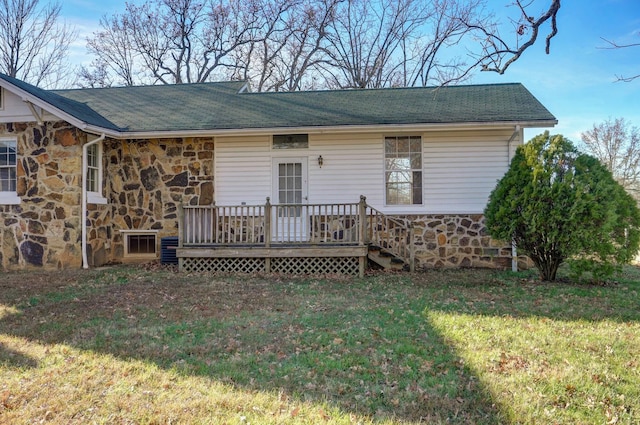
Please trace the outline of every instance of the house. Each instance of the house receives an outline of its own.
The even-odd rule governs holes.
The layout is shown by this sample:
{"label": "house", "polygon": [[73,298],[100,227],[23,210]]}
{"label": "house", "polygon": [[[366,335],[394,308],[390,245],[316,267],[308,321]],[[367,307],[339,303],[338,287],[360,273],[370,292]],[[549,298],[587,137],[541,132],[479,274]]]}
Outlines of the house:
{"label": "house", "polygon": [[217,270],[343,271],[362,270],[365,256],[385,266],[384,256],[417,267],[508,267],[514,259],[510,243],[495,241],[485,234],[482,215],[489,193],[506,170],[517,146],[522,143],[524,127],[551,127],[558,121],[522,84],[471,85],[434,88],[411,88],[273,93],[252,93],[244,82],[236,82],[62,90],[43,90],[0,73],[0,209],[3,226],[0,235],[0,262],[4,270],[33,267],[75,268],[158,258],[164,240],[179,237],[177,254],[184,269]]}

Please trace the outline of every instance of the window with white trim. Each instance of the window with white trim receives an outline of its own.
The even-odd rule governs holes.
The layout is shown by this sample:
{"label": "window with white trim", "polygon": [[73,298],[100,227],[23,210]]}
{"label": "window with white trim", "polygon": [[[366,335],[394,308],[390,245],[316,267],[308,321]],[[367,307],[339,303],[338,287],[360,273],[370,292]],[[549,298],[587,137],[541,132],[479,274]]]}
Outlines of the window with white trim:
{"label": "window with white trim", "polygon": [[422,204],[422,140],[420,136],[392,136],[385,138],[385,199],[387,205],[411,205]]}
{"label": "window with white trim", "polygon": [[0,138],[0,204],[19,204],[20,200],[17,195],[17,139],[13,138]]}
{"label": "window with white trim", "polygon": [[100,142],[87,147],[87,158],[86,181],[87,199],[89,203],[105,204],[108,201],[103,197],[102,190],[102,146]]}

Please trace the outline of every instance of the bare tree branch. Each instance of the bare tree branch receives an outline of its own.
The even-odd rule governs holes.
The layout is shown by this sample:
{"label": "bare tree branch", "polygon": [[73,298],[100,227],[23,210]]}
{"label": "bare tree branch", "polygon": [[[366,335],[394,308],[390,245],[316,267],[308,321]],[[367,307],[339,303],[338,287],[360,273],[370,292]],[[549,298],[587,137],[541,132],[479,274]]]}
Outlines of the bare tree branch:
{"label": "bare tree branch", "polygon": [[[621,44],[601,37],[602,40],[610,45],[607,47],[603,47],[603,49],[619,49],[636,47],[640,46],[640,43]],[[628,76],[616,75],[617,81],[622,82],[630,82],[638,78],[640,78],[640,74],[636,74],[638,75]]]}
{"label": "bare tree branch", "polygon": [[640,46],[640,43],[622,44],[606,39],[602,37],[601,38],[602,40],[609,44],[609,47],[601,47],[604,49],[618,49],[623,48],[636,47]]}
{"label": "bare tree branch", "polygon": [[376,3],[363,0],[352,0],[344,3],[336,13],[336,19],[329,25],[326,45],[323,49],[328,58],[327,62],[325,79],[330,87],[349,88],[369,88],[402,85],[404,81],[402,73],[403,65],[403,57],[401,53],[407,40],[416,35],[419,27],[425,20],[425,2],[413,0],[382,0]]}
{"label": "bare tree branch", "polygon": [[[475,62],[471,64],[470,69],[480,66],[483,71],[491,71],[503,74],[511,64],[518,60],[524,52],[535,44],[538,38],[540,29],[545,23],[550,22],[550,30],[545,39],[545,53],[550,54],[551,39],[557,34],[557,17],[560,7],[560,0],[552,0],[548,9],[536,19],[528,13],[527,8],[531,4],[523,5],[522,0],[517,0],[513,5],[517,7],[520,17],[516,22],[515,32],[516,36],[515,41],[510,41],[505,37],[501,36],[496,26],[489,26],[479,25],[469,22],[464,22],[472,32],[476,32],[482,46],[481,54],[474,54]],[[523,40],[520,39],[529,32],[529,37]]]}
{"label": "bare tree branch", "polygon": [[39,6],[39,0],[0,0],[0,70],[8,75],[31,83],[35,85],[47,87],[56,87],[69,77],[68,67],[66,57],[70,44],[76,36],[75,30],[59,22],[61,3],[54,3],[44,6]]}

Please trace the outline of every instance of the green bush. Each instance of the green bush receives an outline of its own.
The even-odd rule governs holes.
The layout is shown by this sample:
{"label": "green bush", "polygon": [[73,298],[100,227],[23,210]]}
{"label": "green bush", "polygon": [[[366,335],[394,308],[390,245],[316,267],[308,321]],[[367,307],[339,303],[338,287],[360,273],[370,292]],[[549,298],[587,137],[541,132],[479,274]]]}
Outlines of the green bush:
{"label": "green bush", "polygon": [[491,194],[485,212],[487,230],[492,237],[503,240],[514,240],[519,251],[529,256],[539,271],[542,280],[555,280],[558,267],[565,261],[573,264],[572,269],[578,274],[584,271],[591,272],[596,280],[609,276],[623,264],[629,262],[637,252],[640,240],[640,213],[633,198],[614,180],[611,173],[594,157],[580,153],[569,140],[560,135],[551,136],[546,132],[518,148],[508,170]]}

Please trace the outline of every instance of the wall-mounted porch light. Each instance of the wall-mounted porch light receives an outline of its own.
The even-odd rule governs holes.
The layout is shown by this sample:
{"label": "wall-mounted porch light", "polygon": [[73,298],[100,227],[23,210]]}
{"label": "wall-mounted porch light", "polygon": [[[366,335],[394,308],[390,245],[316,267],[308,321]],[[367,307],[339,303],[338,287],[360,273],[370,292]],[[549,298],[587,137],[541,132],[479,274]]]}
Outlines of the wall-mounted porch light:
{"label": "wall-mounted porch light", "polygon": [[319,167],[322,168],[323,164],[323,159],[322,155],[319,155],[317,160],[318,162]]}

